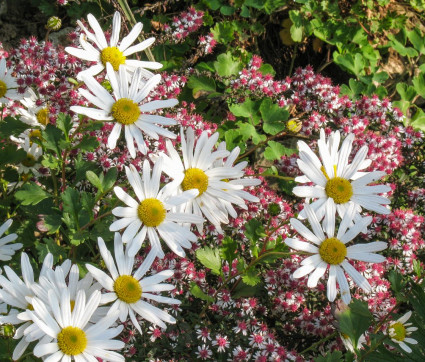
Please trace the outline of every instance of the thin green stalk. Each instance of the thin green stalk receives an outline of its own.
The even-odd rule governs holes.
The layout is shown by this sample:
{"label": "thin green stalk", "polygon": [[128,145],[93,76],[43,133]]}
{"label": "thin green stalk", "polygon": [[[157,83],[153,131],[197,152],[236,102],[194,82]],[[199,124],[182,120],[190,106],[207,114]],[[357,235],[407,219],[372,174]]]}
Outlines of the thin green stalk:
{"label": "thin green stalk", "polygon": [[316,342],[306,349],[304,350],[300,353],[302,355],[307,352],[311,350],[316,348],[318,346],[322,344],[328,340],[336,336],[337,336],[338,332],[336,331],[329,335],[323,338],[317,342]]}
{"label": "thin green stalk", "polygon": [[[136,20],[128,4],[127,0],[117,0],[127,19],[133,27],[136,23]],[[149,60],[150,61],[154,62],[156,60],[155,59],[149,47],[144,50]],[[140,42],[145,40],[143,36],[139,34],[139,38]]]}

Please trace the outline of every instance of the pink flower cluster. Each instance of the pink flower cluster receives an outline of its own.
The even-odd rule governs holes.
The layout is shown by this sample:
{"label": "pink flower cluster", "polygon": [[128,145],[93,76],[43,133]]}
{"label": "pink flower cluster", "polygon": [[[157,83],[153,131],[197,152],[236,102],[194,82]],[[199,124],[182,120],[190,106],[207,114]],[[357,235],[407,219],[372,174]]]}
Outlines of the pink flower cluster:
{"label": "pink flower cluster", "polygon": [[390,255],[388,258],[388,264],[404,274],[410,274],[413,270],[413,261],[417,259],[417,254],[425,249],[424,232],[423,223],[424,225],[424,217],[421,215],[417,215],[410,209],[393,210],[389,215],[383,215],[375,216],[369,232],[371,238],[375,240],[388,240],[389,244]]}
{"label": "pink flower cluster", "polygon": [[49,101],[49,112],[52,117],[60,112],[65,113],[69,113],[69,107],[73,105],[80,105],[84,104],[73,84],[69,82],[68,78],[74,78],[77,73],[82,70],[82,64],[80,60],[67,54],[61,47],[57,47],[49,42],[40,42],[34,37],[21,40],[19,47],[11,49],[7,61],[7,67],[14,67],[19,87],[19,92],[24,93],[27,87],[31,87],[35,88],[36,92]]}
{"label": "pink flower cluster", "polygon": [[190,34],[198,30],[202,26],[203,22],[203,17],[204,13],[202,11],[198,11],[192,7],[190,7],[185,11],[179,14],[179,16],[174,17],[171,25],[165,24],[164,28],[166,32],[170,33],[178,41],[183,41]]}
{"label": "pink flower cluster", "polygon": [[214,38],[213,34],[212,33],[208,33],[210,34],[200,36],[198,42],[199,47],[203,49],[203,53],[204,55],[211,54],[217,44],[217,42]]}
{"label": "pink flower cluster", "polygon": [[[275,96],[284,92],[290,87],[290,79],[288,78],[284,81],[274,81],[272,74],[263,74],[260,69],[263,64],[262,59],[258,56],[254,55],[250,61],[247,68],[243,69],[239,74],[237,79],[230,82],[231,87],[235,90],[241,90],[256,94],[261,97],[265,95],[270,97]],[[247,95],[243,91],[242,94]]]}

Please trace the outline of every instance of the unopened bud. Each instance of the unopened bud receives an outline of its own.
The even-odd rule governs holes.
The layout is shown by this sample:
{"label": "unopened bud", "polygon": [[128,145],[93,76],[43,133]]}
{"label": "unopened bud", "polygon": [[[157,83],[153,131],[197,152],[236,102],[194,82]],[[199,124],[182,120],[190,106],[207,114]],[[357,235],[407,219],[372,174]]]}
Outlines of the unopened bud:
{"label": "unopened bud", "polygon": [[53,16],[49,18],[46,25],[46,29],[53,31],[56,31],[60,29],[62,24],[60,18],[56,16]]}
{"label": "unopened bud", "polygon": [[288,130],[294,133],[298,133],[301,130],[302,126],[301,122],[297,120],[290,120],[287,122],[287,126]]}

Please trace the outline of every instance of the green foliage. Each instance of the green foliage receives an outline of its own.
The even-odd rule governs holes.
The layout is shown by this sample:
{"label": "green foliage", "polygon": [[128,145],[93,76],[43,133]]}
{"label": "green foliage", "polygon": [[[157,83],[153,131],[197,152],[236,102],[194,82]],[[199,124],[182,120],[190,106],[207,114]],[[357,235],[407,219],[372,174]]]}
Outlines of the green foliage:
{"label": "green foliage", "polygon": [[217,58],[217,61],[214,62],[214,68],[218,74],[219,75],[223,77],[227,77],[229,76],[238,74],[239,72],[242,68],[242,63],[233,57],[232,52],[228,52],[224,54],[220,54]]}
{"label": "green foliage", "polygon": [[328,352],[325,356],[320,356],[314,359],[316,360],[313,361],[318,362],[338,362],[342,360],[342,352],[340,351],[336,351],[332,352]]}
{"label": "green foliage", "polygon": [[230,265],[237,256],[237,252],[236,254],[237,248],[237,242],[233,239],[229,237],[225,237],[222,241],[222,243],[220,247],[220,257],[225,260],[229,262]]}
{"label": "green foliage", "polygon": [[201,299],[208,302],[214,302],[214,299],[210,296],[204,293],[201,289],[196,283],[192,282],[190,286],[190,290],[191,294],[197,298]]}
{"label": "green foliage", "polygon": [[214,80],[214,79],[206,77],[206,76],[197,77],[195,76],[191,76],[188,81],[187,85],[192,91],[194,98],[199,98],[199,97],[216,91],[216,84]]}
{"label": "green foliage", "polygon": [[250,286],[254,286],[260,283],[261,281],[260,277],[258,275],[258,271],[254,268],[250,268],[242,275],[242,279],[245,284]]}
{"label": "green foliage", "polygon": [[268,141],[267,143],[268,147],[265,148],[265,152],[264,155],[267,160],[272,160],[270,161],[278,160],[284,155],[288,155],[288,156],[293,154],[296,153],[296,149],[289,149],[282,145],[281,143],[273,141]]}
{"label": "green foliage", "polygon": [[369,327],[372,323],[373,319],[373,316],[369,310],[367,303],[355,299],[350,303],[349,307],[346,311],[342,312],[339,318],[339,324],[341,332],[348,336],[352,342],[353,346],[357,346],[360,337]]}
{"label": "green foliage", "polygon": [[220,253],[218,249],[213,249],[209,247],[203,247],[205,248],[201,248],[196,251],[196,257],[199,261],[202,264],[206,267],[210,269],[214,274],[219,275],[221,274],[221,262]]}
{"label": "green foliage", "polygon": [[282,131],[286,128],[286,122],[288,119],[289,115],[288,111],[280,107],[276,104],[272,103],[271,99],[267,98],[262,101],[260,108],[260,112],[263,120],[263,128],[264,132],[268,134],[275,135]]}
{"label": "green foliage", "polygon": [[29,184],[25,184],[19,191],[17,191],[15,195],[16,199],[20,201],[24,205],[36,205],[42,201],[52,196],[39,186],[33,183]]}

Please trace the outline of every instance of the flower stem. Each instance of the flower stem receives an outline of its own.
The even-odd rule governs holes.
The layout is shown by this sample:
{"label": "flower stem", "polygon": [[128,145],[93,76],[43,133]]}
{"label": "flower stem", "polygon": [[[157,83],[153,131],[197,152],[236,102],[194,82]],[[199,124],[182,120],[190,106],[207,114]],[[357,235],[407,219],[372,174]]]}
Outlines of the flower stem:
{"label": "flower stem", "polygon": [[[127,0],[118,0],[118,2],[123,12],[127,19],[133,27],[136,23],[136,20],[128,4]],[[156,60],[155,59],[149,47],[144,50],[149,60],[150,61],[154,62]],[[139,40],[143,41],[145,40],[143,36],[139,34]]]}
{"label": "flower stem", "polygon": [[336,331],[331,334],[323,338],[317,342],[316,342],[306,349],[301,352],[300,354],[302,355],[307,352],[311,350],[316,348],[318,346],[322,344],[328,340],[336,336],[337,336],[338,332]]}

